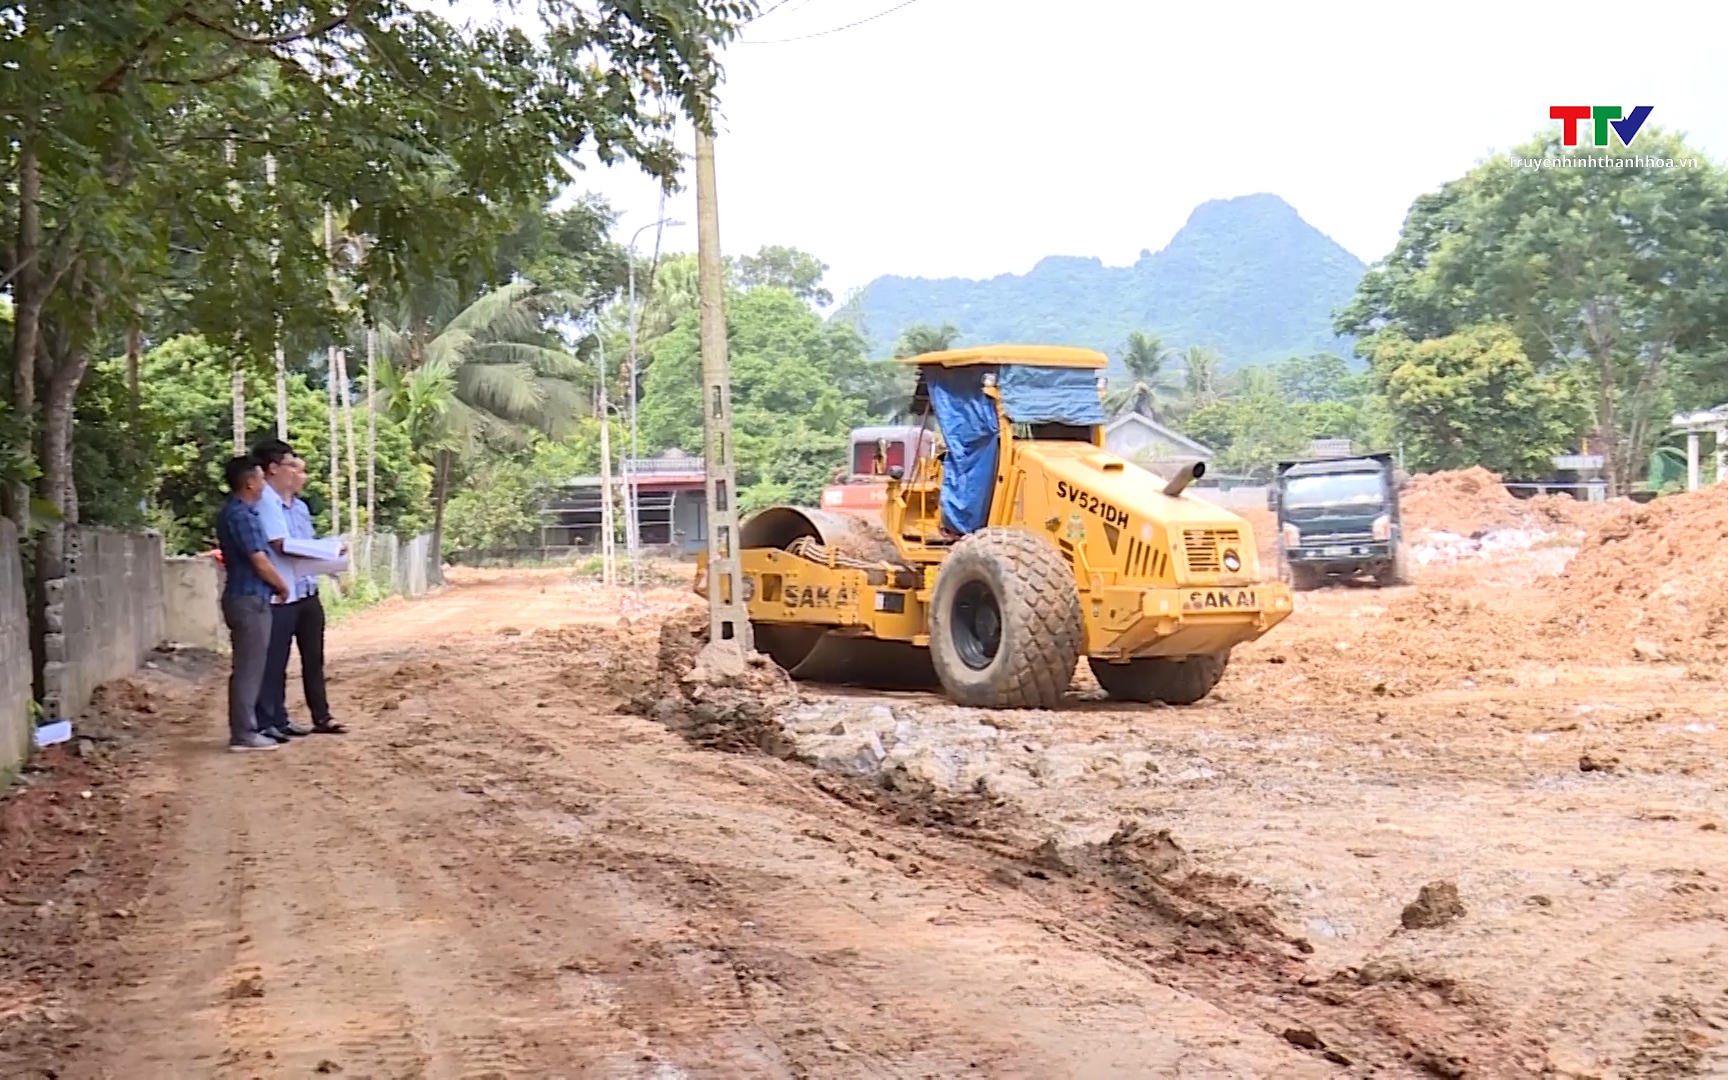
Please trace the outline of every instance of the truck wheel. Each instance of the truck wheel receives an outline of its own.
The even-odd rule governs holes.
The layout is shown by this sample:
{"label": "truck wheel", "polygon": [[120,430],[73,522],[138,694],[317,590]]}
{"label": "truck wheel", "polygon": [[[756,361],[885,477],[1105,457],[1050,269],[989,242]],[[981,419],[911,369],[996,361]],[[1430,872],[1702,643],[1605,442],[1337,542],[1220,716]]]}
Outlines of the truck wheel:
{"label": "truck wheel", "polygon": [[1214,689],[1227,667],[1230,651],[1226,650],[1179,659],[1143,658],[1116,665],[1095,657],[1088,660],[1096,679],[1111,700],[1149,703],[1160,702],[1176,706],[1191,705],[1203,699]]}
{"label": "truck wheel", "polygon": [[980,530],[956,542],[937,573],[930,609],[930,653],[938,678],[950,698],[961,705],[990,708],[1056,708],[1068,688],[1081,650],[1082,633],[1080,603],[1073,570],[1053,545],[1032,533],[1000,527]]}
{"label": "truck wheel", "polygon": [[1410,584],[1409,559],[1407,546],[1402,543],[1395,545],[1392,562],[1377,575],[1377,582],[1384,586],[1402,586]]}
{"label": "truck wheel", "polygon": [[1298,564],[1289,564],[1289,583],[1295,592],[1311,591],[1319,587],[1321,583],[1321,575],[1311,567]]}

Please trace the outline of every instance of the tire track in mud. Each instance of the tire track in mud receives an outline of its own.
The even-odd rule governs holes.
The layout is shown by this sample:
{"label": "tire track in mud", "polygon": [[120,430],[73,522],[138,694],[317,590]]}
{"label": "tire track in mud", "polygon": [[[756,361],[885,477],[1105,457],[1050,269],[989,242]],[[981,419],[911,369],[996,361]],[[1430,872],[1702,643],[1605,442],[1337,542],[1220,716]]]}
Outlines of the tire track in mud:
{"label": "tire track in mud", "polygon": [[[845,996],[832,980],[792,954],[754,942],[749,912],[735,910],[731,898],[774,883],[716,879],[712,870],[629,830],[633,797],[628,791],[573,783],[555,733],[528,724],[508,723],[510,737],[485,747],[469,746],[452,759],[444,753],[463,717],[430,714],[412,719],[418,733],[388,747],[402,774],[442,780],[471,803],[456,818],[486,840],[460,867],[467,886],[489,907],[509,906],[512,920],[552,921],[558,940],[589,943],[562,966],[571,973],[594,982],[610,1001],[609,1024],[637,1035],[653,1057],[686,1068],[721,1069],[726,1076],[829,1076],[842,1054],[849,1072],[901,1074],[905,1062],[892,1053],[898,1043],[886,1025],[871,1038],[829,1039],[819,1003]],[[436,668],[409,664],[389,681],[417,683],[421,692],[478,675],[480,667],[441,661]],[[636,931],[628,957],[602,947],[620,926]],[[939,1071],[971,1068],[974,1062],[949,1059],[929,1063]],[[550,872],[568,882],[560,891],[540,879]],[[602,822],[583,821],[598,811]]]}
{"label": "tire track in mud", "polygon": [[[820,775],[814,786],[841,802],[906,827],[957,840],[994,860],[989,877],[1026,894],[1052,912],[1051,926],[1062,939],[1137,966],[1148,976],[1253,1021],[1333,1064],[1442,1077],[1542,1075],[1546,1048],[1538,1041],[1520,1040],[1492,1006],[1452,980],[1391,963],[1370,963],[1320,980],[1307,971],[1303,958],[1308,943],[1279,927],[1269,902],[1241,880],[1200,870],[1165,831],[1148,833],[1127,821],[1107,843],[1065,852],[1036,836],[1005,800],[946,800],[929,793],[892,793],[849,777]],[[971,865],[976,857],[916,845],[932,862],[945,855]]]}
{"label": "tire track in mud", "polygon": [[[1284,931],[1275,915],[1275,898],[1258,895],[1246,880],[1200,868],[1167,831],[1151,831],[1126,820],[1105,843],[1061,851],[1053,838],[1038,839],[1032,822],[1005,797],[939,795],[926,785],[903,791],[845,775],[815,774],[811,786],[852,809],[892,820],[896,827],[959,842],[964,848],[904,841],[950,875],[985,858],[992,882],[1025,892],[1056,915],[1052,930],[1066,941],[1138,967],[1149,977],[1251,1021],[1332,1065],[1446,1078],[1541,1076],[1547,1064],[1546,1045],[1538,1038],[1518,1035],[1496,1007],[1450,978],[1387,962],[1369,963],[1321,979],[1307,972],[1302,956],[1313,949],[1304,937]],[[689,649],[661,647],[658,690],[620,703],[632,711],[652,715],[702,748],[736,753],[763,752],[791,758],[787,740],[761,731],[763,720],[747,713],[742,737],[728,738],[699,700],[691,704],[679,691],[677,667]],[[667,623],[680,642],[688,634],[679,623]]]}
{"label": "tire track in mud", "polygon": [[[404,664],[393,674],[354,672],[353,692],[361,701],[395,701],[405,685],[415,688],[397,707],[411,734],[388,748],[391,771],[470,799],[453,828],[489,826],[465,859],[464,881],[499,883],[517,919],[544,906],[551,863],[567,876],[609,883],[613,902],[590,885],[566,891],[594,912],[592,920],[564,925],[569,939],[601,941],[634,931],[631,968],[606,953],[576,959],[617,995],[616,1023],[638,1032],[668,1061],[687,1068],[712,1062],[729,1075],[1050,1075],[1069,1071],[1090,1055],[1102,1075],[1130,1072],[1310,1075],[1296,1052],[1271,1036],[1217,1036],[1221,1015],[1149,982],[1108,1012],[1156,1001],[1149,1014],[1211,1035],[1172,1036],[1113,1015],[1105,1032],[1061,1019],[1065,1011],[1105,1008],[1096,990],[1084,1000],[1028,1014],[1013,1002],[1037,993],[1000,974],[1020,970],[995,931],[971,956],[950,937],[996,921],[999,895],[981,871],[923,851],[925,834],[835,825],[837,803],[812,785],[818,775],[768,759],[680,753],[662,766],[652,746],[668,739],[659,730],[613,712],[583,684],[601,669],[563,644],[530,641],[505,646],[525,659],[550,661],[532,681],[489,686],[488,724],[501,728],[501,738],[463,743],[452,729],[466,724],[446,688],[475,684],[498,656]],[[1120,963],[1058,941],[1017,903],[1007,915],[1022,953],[1066,969],[1081,955],[1093,981]],[[844,859],[838,883],[864,884],[864,895],[824,895],[823,876],[800,872],[806,858],[820,868]],[[940,883],[957,911],[911,906]],[[570,716],[564,703],[573,688],[596,714]],[[789,818],[809,822],[797,837],[774,836]],[[728,849],[705,857],[698,835],[708,835]],[[656,765],[641,772],[644,748]],[[738,792],[716,803],[715,789]],[[923,916],[907,925],[908,906]]]}

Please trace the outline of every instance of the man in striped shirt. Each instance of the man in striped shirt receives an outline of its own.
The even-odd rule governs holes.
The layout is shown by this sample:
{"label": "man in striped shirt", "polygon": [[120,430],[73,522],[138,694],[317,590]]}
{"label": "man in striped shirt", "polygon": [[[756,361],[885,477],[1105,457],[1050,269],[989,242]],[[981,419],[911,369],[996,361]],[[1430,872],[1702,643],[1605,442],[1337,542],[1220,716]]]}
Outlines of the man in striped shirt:
{"label": "man in striped shirt", "polygon": [[[346,729],[333,720],[327,696],[323,662],[325,617],[318,594],[318,578],[294,572],[296,561],[283,552],[286,538],[316,539],[309,509],[299,495],[308,480],[304,463],[284,441],[271,439],[259,444],[253,451],[264,470],[269,489],[260,503],[260,515],[271,544],[274,560],[280,560],[292,575],[290,600],[273,607],[273,624],[265,685],[260,703],[261,720],[270,726],[264,734],[280,740],[312,734],[343,734]],[[295,644],[300,650],[303,691],[314,723],[310,729],[291,724],[286,703],[287,665]]]}
{"label": "man in striped shirt", "polygon": [[[313,721],[313,732],[321,734],[343,734],[347,729],[334,720],[328,701],[324,664],[324,649],[326,620],[316,577],[300,577],[297,582],[299,589],[298,613],[294,625],[294,636],[300,652],[304,693]],[[304,459],[296,457],[293,462],[292,492],[288,500],[288,519],[290,535],[297,539],[318,539],[309,505],[299,496],[307,484],[308,476]]]}

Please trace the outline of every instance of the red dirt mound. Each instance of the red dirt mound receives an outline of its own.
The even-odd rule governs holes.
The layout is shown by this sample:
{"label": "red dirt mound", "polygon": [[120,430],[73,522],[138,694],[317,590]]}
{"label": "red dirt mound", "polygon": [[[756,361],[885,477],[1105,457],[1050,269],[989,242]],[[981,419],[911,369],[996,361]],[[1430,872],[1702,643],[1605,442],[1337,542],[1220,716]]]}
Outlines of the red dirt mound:
{"label": "red dirt mound", "polygon": [[1405,522],[1409,528],[1439,530],[1467,536],[1493,528],[1516,527],[1524,522],[1520,504],[1502,484],[1499,476],[1477,465],[1468,469],[1415,475],[1407,484],[1400,497]]}
{"label": "red dirt mound", "polygon": [[1400,495],[1405,524],[1410,531],[1431,530],[1469,536],[1496,529],[1519,528],[1562,532],[1589,528],[1633,506],[1630,500],[1618,499],[1603,503],[1588,503],[1564,494],[1539,495],[1524,499],[1517,498],[1504,486],[1500,476],[1480,467],[1413,476]]}
{"label": "red dirt mound", "polygon": [[1660,498],[1646,505],[1628,504],[1592,530],[1563,574],[1546,585],[1575,627],[1620,635],[1629,650],[1635,638],[1659,644],[1671,657],[1716,656],[1728,650],[1728,485],[1716,485],[1696,492]]}

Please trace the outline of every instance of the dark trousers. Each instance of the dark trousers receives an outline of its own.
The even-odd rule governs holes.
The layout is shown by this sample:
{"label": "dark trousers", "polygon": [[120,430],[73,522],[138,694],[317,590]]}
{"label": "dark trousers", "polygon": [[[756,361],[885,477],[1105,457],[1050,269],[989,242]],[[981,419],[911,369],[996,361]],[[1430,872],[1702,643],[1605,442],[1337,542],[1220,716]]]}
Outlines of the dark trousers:
{"label": "dark trousers", "polygon": [[297,644],[301,660],[303,690],[313,724],[326,724],[332,721],[326,690],[324,667],[325,615],[319,596],[315,595],[289,604],[272,606],[273,617],[264,682],[259,708],[260,723],[268,727],[285,727],[289,722],[286,700],[287,668],[291,650]]}
{"label": "dark trousers", "polygon": [[261,691],[265,679],[273,631],[271,606],[265,597],[247,597],[223,598],[222,610],[230,635],[232,654],[228,696],[228,714],[231,742],[239,743],[265,725],[261,706]]}

